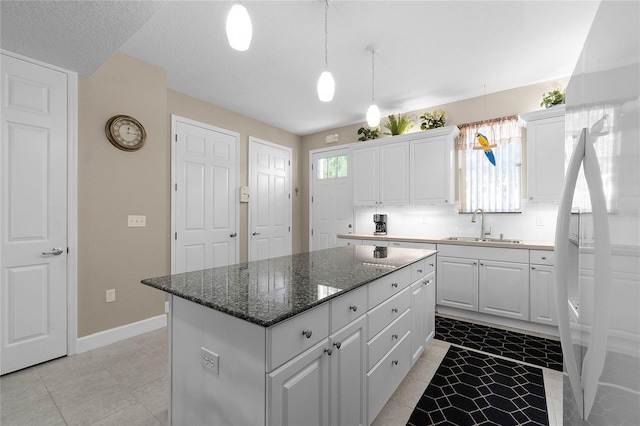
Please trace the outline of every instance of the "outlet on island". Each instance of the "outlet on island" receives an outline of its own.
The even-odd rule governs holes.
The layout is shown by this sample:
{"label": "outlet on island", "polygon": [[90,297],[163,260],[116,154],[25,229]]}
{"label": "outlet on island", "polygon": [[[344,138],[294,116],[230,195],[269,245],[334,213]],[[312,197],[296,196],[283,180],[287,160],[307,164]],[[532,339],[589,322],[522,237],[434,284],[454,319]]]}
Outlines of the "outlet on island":
{"label": "outlet on island", "polygon": [[114,302],[116,298],[115,293],[115,289],[108,289],[110,290],[106,290],[106,301],[107,303]]}
{"label": "outlet on island", "polygon": [[217,376],[219,372],[219,355],[212,352],[208,350],[201,346],[201,363],[204,368]]}

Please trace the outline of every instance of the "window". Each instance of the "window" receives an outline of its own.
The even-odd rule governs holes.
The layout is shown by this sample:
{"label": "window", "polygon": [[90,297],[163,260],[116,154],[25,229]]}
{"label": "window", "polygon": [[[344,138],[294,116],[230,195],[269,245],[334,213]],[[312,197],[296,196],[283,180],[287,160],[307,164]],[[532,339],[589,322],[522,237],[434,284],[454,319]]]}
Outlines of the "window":
{"label": "window", "polygon": [[[466,124],[459,127],[461,131],[457,144],[460,191],[460,212],[473,212],[476,208],[481,208],[486,212],[521,212],[522,186],[522,143],[521,139],[522,129],[522,124],[517,116],[512,116],[473,123]],[[482,134],[488,139],[490,152],[478,142],[477,134]],[[489,159],[490,154],[494,156],[495,166]]]}
{"label": "window", "polygon": [[340,156],[328,157],[322,158],[318,160],[317,175],[318,179],[329,179],[347,177],[348,175],[347,165],[348,163],[347,159],[347,155],[338,155]]}

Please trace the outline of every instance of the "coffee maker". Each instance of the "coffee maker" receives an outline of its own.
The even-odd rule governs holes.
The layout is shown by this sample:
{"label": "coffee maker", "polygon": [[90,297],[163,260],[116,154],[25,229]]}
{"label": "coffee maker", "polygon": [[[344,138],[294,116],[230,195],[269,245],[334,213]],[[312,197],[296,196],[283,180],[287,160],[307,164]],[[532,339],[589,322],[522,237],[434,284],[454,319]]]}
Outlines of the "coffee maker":
{"label": "coffee maker", "polygon": [[374,214],[373,216],[373,220],[375,224],[375,230],[374,235],[387,235],[387,215],[385,214]]}

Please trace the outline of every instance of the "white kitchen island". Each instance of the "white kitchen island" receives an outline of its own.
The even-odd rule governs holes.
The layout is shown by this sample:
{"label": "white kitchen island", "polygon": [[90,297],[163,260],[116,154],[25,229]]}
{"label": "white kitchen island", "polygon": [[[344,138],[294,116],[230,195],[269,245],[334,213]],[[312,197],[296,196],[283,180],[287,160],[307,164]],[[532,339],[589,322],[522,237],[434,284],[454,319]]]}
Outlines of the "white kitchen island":
{"label": "white kitchen island", "polygon": [[145,280],[142,283],[170,293],[170,397],[169,420],[172,425],[336,425],[371,424],[434,334],[433,323],[435,312],[435,251],[389,247],[348,246]]}

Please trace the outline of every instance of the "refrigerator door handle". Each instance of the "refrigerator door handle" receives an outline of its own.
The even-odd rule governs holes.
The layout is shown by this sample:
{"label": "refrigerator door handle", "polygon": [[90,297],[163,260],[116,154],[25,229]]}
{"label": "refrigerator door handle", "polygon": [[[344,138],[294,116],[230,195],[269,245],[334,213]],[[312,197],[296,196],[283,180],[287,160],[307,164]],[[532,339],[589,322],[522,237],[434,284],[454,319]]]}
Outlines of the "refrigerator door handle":
{"label": "refrigerator door handle", "polygon": [[565,367],[581,418],[583,416],[583,406],[584,406],[582,385],[580,381],[580,375],[574,353],[569,320],[568,301],[569,240],[568,238],[572,203],[580,167],[584,158],[586,135],[586,129],[582,129],[577,143],[570,158],[565,177],[561,200],[558,211],[554,246],[556,259],[556,265],[554,269],[556,296],[556,308],[558,320],[558,325]]}

